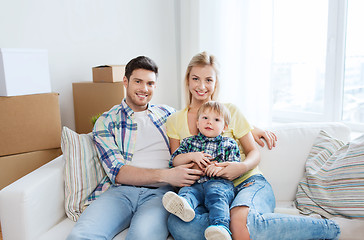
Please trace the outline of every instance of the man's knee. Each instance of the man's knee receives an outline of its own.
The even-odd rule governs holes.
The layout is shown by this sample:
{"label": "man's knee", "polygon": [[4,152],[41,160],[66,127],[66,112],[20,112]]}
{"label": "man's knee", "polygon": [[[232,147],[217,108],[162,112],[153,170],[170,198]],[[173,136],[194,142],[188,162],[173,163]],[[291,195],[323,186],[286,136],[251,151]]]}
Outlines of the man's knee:
{"label": "man's knee", "polygon": [[89,232],[87,233],[80,231],[74,228],[73,228],[71,233],[67,236],[66,240],[79,240],[86,239],[86,236],[90,234]]}
{"label": "man's knee", "polygon": [[154,240],[167,239],[169,233],[167,229],[167,226],[144,225],[145,226],[131,226],[128,231],[126,240],[127,239],[133,240],[136,239],[143,239]]}
{"label": "man's knee", "polygon": [[81,236],[80,235],[72,232],[67,236],[66,240],[73,240],[82,239],[80,238]]}

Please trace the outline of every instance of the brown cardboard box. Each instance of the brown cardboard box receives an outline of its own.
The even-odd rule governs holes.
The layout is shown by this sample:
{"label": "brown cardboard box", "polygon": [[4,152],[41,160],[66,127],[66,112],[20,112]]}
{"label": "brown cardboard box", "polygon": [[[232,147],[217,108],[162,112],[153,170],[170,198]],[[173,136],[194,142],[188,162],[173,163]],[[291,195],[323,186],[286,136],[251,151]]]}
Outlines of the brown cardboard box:
{"label": "brown cardboard box", "polygon": [[59,93],[45,93],[43,94],[39,94],[5,97],[0,97],[0,156],[9,155],[40,150],[56,148],[60,148],[61,130],[61,126],[59,102]]}
{"label": "brown cardboard box", "polygon": [[73,83],[73,94],[74,108],[76,131],[78,133],[88,133],[92,131],[93,126],[91,120],[92,117],[107,111],[112,107],[116,105],[120,104],[125,95],[124,91],[124,87],[122,82],[112,83],[104,83],[82,82],[77,83]]}
{"label": "brown cardboard box", "polygon": [[15,181],[36,169],[48,162],[61,155],[63,153],[59,147],[54,149],[50,149],[30,152],[0,157],[0,190]]}
{"label": "brown cardboard box", "polygon": [[104,66],[100,66],[94,67],[92,68],[93,78],[93,82],[103,83],[107,82],[111,83],[115,82],[119,82],[123,81],[123,79],[125,72],[125,65],[102,65]]}

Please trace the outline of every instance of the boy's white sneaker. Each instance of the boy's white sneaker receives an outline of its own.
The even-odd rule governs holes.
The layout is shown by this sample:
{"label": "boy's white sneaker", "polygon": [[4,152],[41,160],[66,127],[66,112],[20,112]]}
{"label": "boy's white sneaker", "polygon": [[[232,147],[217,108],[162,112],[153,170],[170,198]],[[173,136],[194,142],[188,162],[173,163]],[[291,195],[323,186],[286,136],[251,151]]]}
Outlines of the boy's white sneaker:
{"label": "boy's white sneaker", "polygon": [[171,191],[170,191],[166,193],[165,193],[162,200],[163,205],[166,210],[171,213],[175,215],[181,219],[186,222],[189,222],[193,220],[195,216],[195,212],[189,204],[184,198],[179,196],[175,193]]}
{"label": "boy's white sneaker", "polygon": [[212,225],[207,228],[206,229],[204,234],[206,239],[209,240],[230,240],[232,239],[229,231],[223,226],[216,225]]}

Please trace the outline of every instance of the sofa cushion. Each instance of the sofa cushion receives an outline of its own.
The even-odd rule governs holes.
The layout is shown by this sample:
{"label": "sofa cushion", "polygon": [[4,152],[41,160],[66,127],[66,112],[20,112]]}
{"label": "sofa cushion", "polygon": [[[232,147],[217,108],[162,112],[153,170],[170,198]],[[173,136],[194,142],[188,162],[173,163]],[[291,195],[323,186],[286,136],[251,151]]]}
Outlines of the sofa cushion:
{"label": "sofa cushion", "polygon": [[297,207],[305,214],[317,213],[328,218],[338,215],[353,218],[364,218],[364,135],[346,144],[330,136],[326,132],[321,131],[316,139],[306,162],[305,169],[306,170],[304,178],[300,181],[296,197]]}
{"label": "sofa cushion", "polygon": [[320,130],[324,130],[333,136],[345,142],[349,141],[350,133],[350,129],[345,125],[341,123],[286,123],[274,127],[272,130],[277,135],[278,139],[276,147],[270,150],[266,147],[262,148],[258,147],[261,154],[261,160],[259,167],[271,185],[273,189],[277,203],[282,202],[293,202],[296,197],[297,188],[298,184],[304,175],[304,169],[306,160],[315,139],[319,135]]}
{"label": "sofa cushion", "polygon": [[66,127],[63,126],[61,142],[61,146],[65,162],[64,178],[65,182],[65,210],[68,217],[74,221],[76,221],[86,206],[88,196],[91,194],[105,175],[105,173],[98,158],[95,146],[93,142],[91,133],[87,134],[78,134]]}

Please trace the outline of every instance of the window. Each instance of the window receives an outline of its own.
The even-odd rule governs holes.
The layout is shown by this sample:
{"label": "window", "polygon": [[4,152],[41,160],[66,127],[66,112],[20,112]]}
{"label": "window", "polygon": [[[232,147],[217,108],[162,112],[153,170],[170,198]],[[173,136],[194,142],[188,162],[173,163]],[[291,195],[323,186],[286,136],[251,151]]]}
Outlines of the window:
{"label": "window", "polygon": [[364,37],[362,33],[362,24],[364,21],[363,9],[364,11],[364,1],[360,0],[349,0],[348,4],[347,19],[346,47],[345,62],[344,88],[343,111],[342,120],[354,123],[364,123]]}
{"label": "window", "polygon": [[272,67],[273,111],[273,118],[277,121],[344,121],[350,125],[356,130],[364,130],[364,37],[361,33],[361,25],[364,21],[364,0],[323,0],[319,1],[311,0],[273,0],[273,34]]}
{"label": "window", "polygon": [[324,95],[322,94],[324,89],[327,29],[328,1],[318,1],[312,0],[306,1],[274,0],[273,17],[273,64],[272,68],[273,74],[273,92],[274,110],[294,112],[311,113],[319,114],[323,112],[324,104]]}

